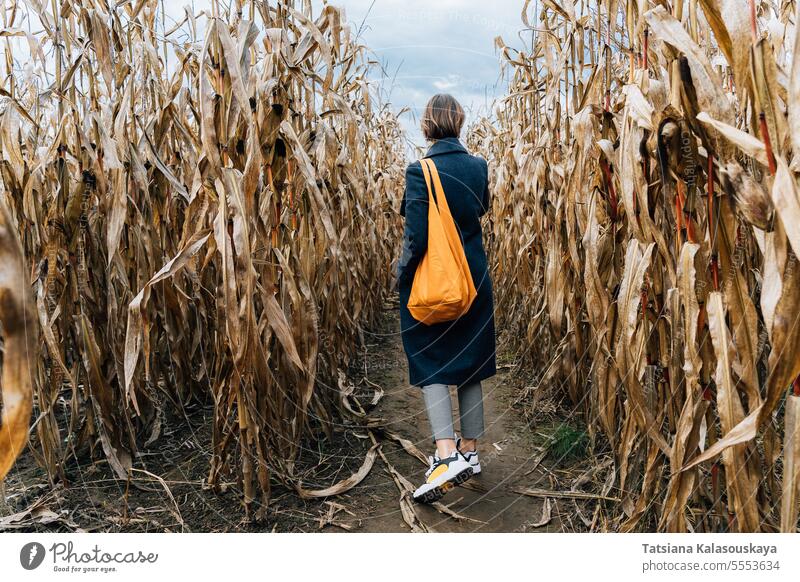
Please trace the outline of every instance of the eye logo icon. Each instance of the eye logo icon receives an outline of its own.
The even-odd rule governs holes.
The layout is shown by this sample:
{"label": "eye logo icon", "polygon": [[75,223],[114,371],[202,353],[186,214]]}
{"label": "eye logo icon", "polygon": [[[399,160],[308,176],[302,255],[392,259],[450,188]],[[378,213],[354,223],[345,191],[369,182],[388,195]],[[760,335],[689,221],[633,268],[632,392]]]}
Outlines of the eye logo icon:
{"label": "eye logo icon", "polygon": [[41,543],[35,542],[30,542],[23,546],[20,552],[20,562],[23,568],[27,570],[33,570],[40,566],[45,557],[45,548]]}

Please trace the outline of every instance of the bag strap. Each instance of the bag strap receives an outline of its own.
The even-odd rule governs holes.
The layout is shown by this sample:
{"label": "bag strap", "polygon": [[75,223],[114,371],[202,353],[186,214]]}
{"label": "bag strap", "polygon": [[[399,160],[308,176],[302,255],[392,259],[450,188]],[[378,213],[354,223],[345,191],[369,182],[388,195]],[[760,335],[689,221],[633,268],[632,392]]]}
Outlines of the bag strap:
{"label": "bag strap", "polygon": [[421,159],[420,162],[426,184],[428,192],[429,198],[429,204],[433,204],[436,209],[438,210],[437,202],[433,192],[431,180],[430,170],[426,162],[429,160],[425,159]]}
{"label": "bag strap", "polygon": [[[434,162],[428,158],[424,158],[420,160],[429,194],[429,201],[435,203],[437,209],[440,213],[444,213],[449,216],[451,215],[449,207],[443,188],[438,171]],[[433,184],[433,190],[431,187],[431,181]],[[433,194],[435,191],[435,199]]]}
{"label": "bag strap", "polygon": [[[456,225],[451,213],[436,166],[432,160],[425,158],[421,160],[421,164],[429,192],[429,211],[436,212],[446,231],[450,233],[448,237],[448,244],[455,255],[459,252],[455,244],[461,245],[463,250],[463,239]],[[436,196],[435,201],[433,195],[434,191]]]}

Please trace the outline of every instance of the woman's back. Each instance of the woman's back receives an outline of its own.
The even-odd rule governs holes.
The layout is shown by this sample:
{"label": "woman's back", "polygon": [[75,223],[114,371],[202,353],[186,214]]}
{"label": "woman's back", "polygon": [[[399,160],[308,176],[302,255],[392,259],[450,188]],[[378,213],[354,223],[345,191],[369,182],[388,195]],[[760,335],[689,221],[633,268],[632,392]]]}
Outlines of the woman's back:
{"label": "woman's back", "polygon": [[495,373],[495,347],[492,290],[482,238],[480,218],[489,209],[488,173],[486,160],[470,155],[457,138],[446,138],[435,141],[426,154],[436,165],[450,210],[462,240],[477,296],[469,311],[457,320],[430,325],[418,322],[409,313],[407,306],[415,270],[426,250],[429,194],[419,161],[409,164],[406,173],[406,189],[400,213],[405,216],[404,247],[398,270],[401,311],[401,328],[404,345],[409,359],[409,375],[411,384],[420,386],[433,383],[456,384],[485,379]]}
{"label": "woman's back", "polygon": [[[482,237],[480,217],[489,210],[488,170],[486,160],[470,155],[458,139],[465,117],[463,109],[451,95],[436,95],[428,102],[421,120],[421,128],[426,138],[433,143],[425,157],[435,165],[449,209],[460,237],[476,293],[467,311],[455,319],[429,325],[414,319],[407,307],[416,271],[427,250],[428,232],[429,191],[419,161],[409,165],[406,171],[406,186],[401,212],[405,218],[402,256],[398,264],[398,279],[402,339],[408,361],[410,384],[421,387],[437,450],[423,484],[414,491],[413,499],[426,503],[436,501],[454,486],[482,471],[477,454],[477,440],[484,432],[482,381],[496,373],[492,287]],[[454,431],[449,387],[457,385],[462,437],[458,442]],[[444,260],[439,253],[432,252],[430,261]],[[434,277],[425,280],[424,285],[430,284]],[[451,235],[448,244],[455,243]]]}
{"label": "woman's back", "polygon": [[[486,270],[486,257],[482,242],[482,233],[480,217],[488,211],[488,169],[485,159],[470,155],[457,138],[447,138],[438,141],[431,146],[425,157],[431,159],[436,166],[450,210],[462,240],[474,283],[477,288]],[[421,221],[423,217],[427,223],[428,201],[428,194],[420,163],[418,160],[408,166],[406,174],[407,186],[401,212],[408,220]],[[411,213],[407,214],[409,208]]]}

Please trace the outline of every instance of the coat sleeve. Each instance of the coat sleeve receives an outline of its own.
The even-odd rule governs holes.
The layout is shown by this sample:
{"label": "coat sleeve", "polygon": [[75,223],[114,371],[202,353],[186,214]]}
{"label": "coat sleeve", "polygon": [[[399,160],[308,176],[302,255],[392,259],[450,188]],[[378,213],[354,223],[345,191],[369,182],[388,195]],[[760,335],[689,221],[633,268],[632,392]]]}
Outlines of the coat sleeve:
{"label": "coat sleeve", "polygon": [[482,194],[480,201],[480,209],[479,216],[482,216],[487,213],[490,207],[490,195],[489,191],[488,168],[488,163],[483,159],[483,169],[485,177],[484,182],[484,186]]}
{"label": "coat sleeve", "polygon": [[420,163],[416,162],[409,165],[406,170],[406,178],[405,191],[400,211],[405,220],[402,255],[398,264],[397,278],[399,282],[412,279],[418,265],[425,253],[427,245],[428,225],[428,193]]}

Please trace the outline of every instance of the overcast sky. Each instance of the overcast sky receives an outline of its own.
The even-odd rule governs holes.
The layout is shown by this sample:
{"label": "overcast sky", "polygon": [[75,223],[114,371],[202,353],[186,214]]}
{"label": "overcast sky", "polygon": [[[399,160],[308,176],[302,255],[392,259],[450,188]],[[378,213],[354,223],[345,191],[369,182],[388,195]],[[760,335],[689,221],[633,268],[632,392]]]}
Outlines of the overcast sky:
{"label": "overcast sky", "polygon": [[[385,100],[390,101],[396,110],[409,109],[401,118],[411,145],[425,145],[419,127],[419,115],[429,98],[436,93],[444,92],[453,94],[467,110],[468,120],[489,112],[493,98],[504,95],[505,81],[500,79],[500,57],[494,46],[494,37],[501,36],[507,45],[522,49],[530,43],[530,32],[524,40],[520,37],[522,27],[521,10],[525,0],[498,0],[487,2],[474,0],[326,0],[331,4],[342,7],[354,33],[360,32],[359,40],[371,49],[371,58],[378,62],[372,73],[376,88]],[[184,10],[187,0],[163,0],[166,16],[166,28],[170,28],[184,17]],[[31,59],[25,38],[12,38],[9,42],[16,47],[14,53],[18,67],[27,67]],[[23,4],[22,29],[41,34],[42,27],[34,13]],[[189,4],[197,14],[202,10],[210,11],[210,0],[194,0]],[[314,17],[318,16],[325,0],[312,0]],[[206,20],[198,20],[198,43],[202,43]],[[538,0],[530,3],[531,20]],[[42,71],[30,73],[41,77]]]}
{"label": "overcast sky", "polygon": [[[523,47],[520,37],[522,0],[507,0],[488,2],[468,0],[335,0],[329,3],[344,7],[346,17],[356,32],[362,25],[361,39],[372,51],[388,78],[383,82],[384,94],[397,110],[407,107],[411,110],[402,117],[410,140],[418,145],[425,144],[418,127],[419,115],[431,95],[441,92],[452,93],[472,116],[488,112],[493,99],[504,94],[504,83],[500,78],[499,56],[494,47],[495,36],[501,36],[508,45]],[[321,0],[316,0],[314,5],[321,6]]]}

